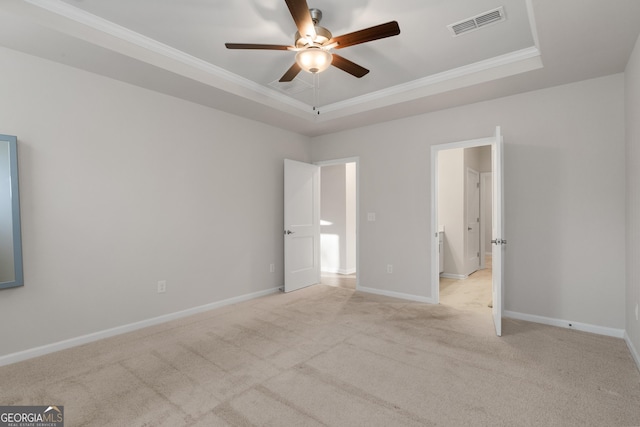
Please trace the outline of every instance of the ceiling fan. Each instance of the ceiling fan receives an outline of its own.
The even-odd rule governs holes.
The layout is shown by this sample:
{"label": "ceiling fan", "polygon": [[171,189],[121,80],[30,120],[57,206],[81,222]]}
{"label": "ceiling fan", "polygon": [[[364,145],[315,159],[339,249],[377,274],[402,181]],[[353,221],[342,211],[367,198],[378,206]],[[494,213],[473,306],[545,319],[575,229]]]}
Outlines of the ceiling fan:
{"label": "ceiling fan", "polygon": [[225,46],[230,49],[288,50],[297,52],[295,62],[278,81],[283,82],[291,82],[301,70],[314,74],[324,71],[332,65],[360,79],[370,71],[369,70],[339,55],[330,52],[331,49],[339,49],[400,34],[400,29],[397,22],[393,21],[339,36],[333,37],[330,31],[319,25],[323,13],[317,9],[309,9],[306,0],[285,0],[298,30],[295,35],[294,45],[253,44],[239,43],[226,43]]}

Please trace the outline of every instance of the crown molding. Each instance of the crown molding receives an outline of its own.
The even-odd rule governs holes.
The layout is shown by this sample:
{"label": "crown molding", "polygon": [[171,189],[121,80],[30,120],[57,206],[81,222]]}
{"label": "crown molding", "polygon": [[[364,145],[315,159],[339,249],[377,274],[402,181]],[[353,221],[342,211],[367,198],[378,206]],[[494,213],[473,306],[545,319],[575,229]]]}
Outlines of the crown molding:
{"label": "crown molding", "polygon": [[333,114],[328,114],[348,110],[353,113],[364,111],[441,93],[529,71],[543,67],[540,52],[536,46],[527,48],[429,76],[336,103],[321,107],[322,114],[318,117],[319,121],[332,119]]}
{"label": "crown molding", "polygon": [[[257,102],[273,106],[271,100],[281,103],[305,113],[311,115],[311,107],[306,104],[272,89],[254,82],[201,59],[136,32],[59,0],[23,0],[24,2],[77,24],[81,24],[84,28],[80,29],[61,23],[44,22],[40,14],[39,23],[72,36],[85,38],[90,35],[89,41],[116,52],[166,69],[167,63],[159,64],[140,52],[133,52],[129,49],[105,39],[105,35],[120,41],[124,41],[146,52],[154,54],[215,78],[215,82],[210,79],[199,80],[203,83],[211,85],[219,89],[231,92]],[[193,79],[195,77],[175,69],[168,70]],[[229,84],[240,87],[246,90],[234,90]],[[87,29],[92,30],[92,34],[87,34]]]}
{"label": "crown molding", "polygon": [[[320,115],[312,106],[290,97],[280,92],[247,79],[201,59],[59,0],[11,0],[14,8],[33,18],[42,25],[113,51],[150,64],[188,78],[312,122],[318,123],[391,105],[437,94],[536,69],[543,67],[539,49],[535,46],[457,68],[353,98],[319,107]],[[35,7],[30,9],[25,4]]]}

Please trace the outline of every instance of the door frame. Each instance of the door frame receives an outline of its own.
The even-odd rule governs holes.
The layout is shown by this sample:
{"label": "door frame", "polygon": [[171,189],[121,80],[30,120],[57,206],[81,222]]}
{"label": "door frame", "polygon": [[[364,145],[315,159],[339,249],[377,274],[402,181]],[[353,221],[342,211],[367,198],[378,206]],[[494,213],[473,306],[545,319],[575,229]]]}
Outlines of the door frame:
{"label": "door frame", "polygon": [[[356,163],[356,184],[355,188],[356,208],[356,236],[355,240],[356,252],[356,290],[359,290],[360,286],[360,195],[360,162],[359,157],[354,157],[342,158],[330,160],[319,161],[312,163],[315,165],[320,166],[320,174],[322,174],[322,166],[330,166],[351,163]],[[322,198],[320,201],[320,205],[322,205]]]}
{"label": "door frame", "polygon": [[470,271],[468,263],[469,260],[468,255],[468,250],[470,245],[469,240],[469,230],[464,234],[465,268],[464,272],[465,276],[469,276],[481,268],[481,257],[480,253],[481,241],[481,230],[480,226],[482,218],[480,186],[481,178],[481,173],[470,167],[466,167],[465,170],[464,193],[464,226],[468,228],[470,220],[469,215],[469,184],[468,180],[469,172],[473,172],[477,176],[478,204],[477,203],[478,213],[476,223],[478,234],[478,241],[477,254],[478,261],[473,271]]}
{"label": "door frame", "polygon": [[[480,196],[480,207],[481,211],[480,216],[481,220],[480,229],[480,246],[481,250],[480,257],[480,269],[486,269],[486,256],[487,252],[486,249],[487,241],[486,236],[487,218],[484,214],[485,211],[489,202],[487,195],[488,189],[492,190],[493,169],[491,172],[480,172],[480,185],[481,189]],[[489,222],[489,229],[493,225]],[[489,208],[491,208],[492,204],[489,204]]]}
{"label": "door frame", "polygon": [[[431,147],[431,231],[430,236],[432,237],[430,246],[431,250],[431,295],[434,304],[439,304],[440,295],[439,288],[440,273],[439,275],[438,232],[438,156],[440,151],[462,148],[463,149],[484,146],[489,146],[494,147],[497,142],[495,134],[494,136],[471,140],[433,145]],[[492,164],[492,173],[494,172]],[[492,177],[494,180],[495,173]]]}

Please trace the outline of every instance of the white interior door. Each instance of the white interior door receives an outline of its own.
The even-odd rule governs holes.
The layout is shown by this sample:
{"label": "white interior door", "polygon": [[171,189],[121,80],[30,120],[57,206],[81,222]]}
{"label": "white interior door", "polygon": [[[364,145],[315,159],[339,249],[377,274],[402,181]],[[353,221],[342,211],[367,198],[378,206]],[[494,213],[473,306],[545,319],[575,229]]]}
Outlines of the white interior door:
{"label": "white interior door", "polygon": [[466,226],[465,273],[469,275],[476,271],[480,264],[480,174],[471,168],[467,168],[465,189],[466,197]]}
{"label": "white interior door", "polygon": [[289,292],[320,282],[320,167],[311,164],[285,159],[284,164],[284,264],[285,277],[284,291]]}
{"label": "white interior door", "polygon": [[492,170],[493,174],[492,187],[492,259],[493,266],[492,277],[493,315],[496,333],[500,337],[502,333],[503,293],[504,256],[506,241],[504,237],[503,179],[503,140],[499,126],[496,130],[495,142],[492,146]]}

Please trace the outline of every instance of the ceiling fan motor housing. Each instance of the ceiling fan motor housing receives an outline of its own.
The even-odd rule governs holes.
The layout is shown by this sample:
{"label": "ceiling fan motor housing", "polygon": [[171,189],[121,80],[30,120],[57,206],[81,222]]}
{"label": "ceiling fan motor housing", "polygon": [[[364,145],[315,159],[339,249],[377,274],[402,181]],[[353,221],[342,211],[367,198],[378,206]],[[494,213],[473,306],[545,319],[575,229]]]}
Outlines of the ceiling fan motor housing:
{"label": "ceiling fan motor housing", "polygon": [[320,47],[329,41],[332,37],[331,32],[327,29],[321,26],[315,26],[316,37],[313,41],[309,40],[305,37],[302,37],[299,32],[296,32],[295,37],[295,44],[296,48],[303,48],[311,46],[316,46]]}

